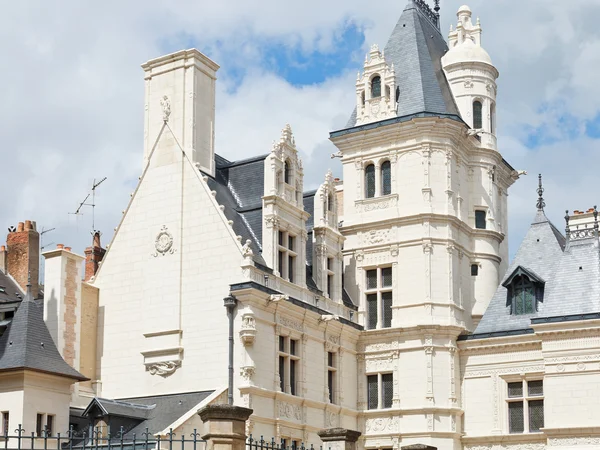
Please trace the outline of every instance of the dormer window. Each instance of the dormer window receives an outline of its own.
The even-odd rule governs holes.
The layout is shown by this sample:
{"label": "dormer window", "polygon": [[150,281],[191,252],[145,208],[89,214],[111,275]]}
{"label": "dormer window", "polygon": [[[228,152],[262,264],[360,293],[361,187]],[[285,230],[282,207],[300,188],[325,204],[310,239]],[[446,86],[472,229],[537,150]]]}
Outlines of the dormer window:
{"label": "dormer window", "polygon": [[473,102],[473,129],[481,129],[482,127],[482,103],[477,100]]}
{"label": "dormer window", "polygon": [[381,97],[381,80],[380,76],[376,76],[372,79],[371,84],[371,98],[376,98]]}
{"label": "dormer window", "polygon": [[512,315],[523,315],[536,313],[538,309],[538,303],[543,301],[544,281],[532,272],[519,266],[503,284],[507,291],[507,306],[510,306]]}

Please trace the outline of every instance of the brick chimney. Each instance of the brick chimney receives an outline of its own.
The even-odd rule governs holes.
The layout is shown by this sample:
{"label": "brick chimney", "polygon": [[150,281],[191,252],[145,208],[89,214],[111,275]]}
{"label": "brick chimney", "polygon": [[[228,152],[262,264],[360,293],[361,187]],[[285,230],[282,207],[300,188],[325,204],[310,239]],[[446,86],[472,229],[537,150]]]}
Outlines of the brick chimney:
{"label": "brick chimney", "polygon": [[101,247],[100,238],[101,234],[99,231],[95,231],[93,235],[93,241],[92,246],[85,249],[85,276],[84,280],[89,281],[96,273],[98,269],[99,265],[103,258],[106,250]]}
{"label": "brick chimney", "polygon": [[28,279],[29,273],[32,281],[32,295],[35,300],[38,296],[39,288],[39,255],[40,236],[36,229],[36,222],[28,220],[18,224],[16,231],[9,232],[7,239],[6,266],[6,271],[11,275],[24,291],[27,289]]}

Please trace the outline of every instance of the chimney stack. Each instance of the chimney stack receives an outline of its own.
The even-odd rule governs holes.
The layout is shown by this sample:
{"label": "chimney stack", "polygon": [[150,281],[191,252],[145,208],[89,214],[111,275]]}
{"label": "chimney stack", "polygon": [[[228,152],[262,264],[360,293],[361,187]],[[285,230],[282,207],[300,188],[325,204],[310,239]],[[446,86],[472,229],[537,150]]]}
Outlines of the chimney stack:
{"label": "chimney stack", "polygon": [[101,234],[99,231],[95,231],[93,235],[93,241],[92,246],[85,249],[85,276],[84,280],[89,281],[93,277],[94,277],[98,269],[99,265],[103,258],[106,250],[101,247],[100,238]]}
{"label": "chimney stack", "polygon": [[8,273],[7,272],[6,262],[7,256],[7,252],[6,247],[7,246],[4,245],[0,246],[0,271],[4,274]]}
{"label": "chimney stack", "polygon": [[[29,273],[32,281],[32,296],[35,300],[38,296],[39,286],[39,255],[40,236],[36,229],[36,222],[28,220],[24,222],[19,222],[16,231],[9,232],[7,239],[7,248],[5,262],[6,272],[11,275],[25,292],[27,288]],[[0,251],[0,265],[2,260],[2,256]]]}

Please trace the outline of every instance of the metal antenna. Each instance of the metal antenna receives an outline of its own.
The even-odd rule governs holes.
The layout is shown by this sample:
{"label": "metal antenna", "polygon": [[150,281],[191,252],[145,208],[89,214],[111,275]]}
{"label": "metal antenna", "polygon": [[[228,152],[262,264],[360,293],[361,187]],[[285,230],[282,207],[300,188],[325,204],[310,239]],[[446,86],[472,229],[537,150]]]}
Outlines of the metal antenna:
{"label": "metal antenna", "polygon": [[45,229],[43,226],[42,229],[40,233],[40,250],[42,250],[42,251],[48,246],[53,244],[53,242],[48,244],[44,245],[44,236],[45,234],[55,230],[56,228]]}
{"label": "metal antenna", "polygon": [[[83,215],[81,210],[83,206],[88,206],[92,207],[92,235],[95,230],[95,192],[98,186],[104,182],[108,178],[104,176],[100,181],[96,182],[96,179],[94,179],[92,188],[90,193],[88,193],[84,200],[80,203],[78,207],[74,213],[68,213],[70,214],[79,215]],[[86,203],[91,194],[92,198],[92,203]]]}

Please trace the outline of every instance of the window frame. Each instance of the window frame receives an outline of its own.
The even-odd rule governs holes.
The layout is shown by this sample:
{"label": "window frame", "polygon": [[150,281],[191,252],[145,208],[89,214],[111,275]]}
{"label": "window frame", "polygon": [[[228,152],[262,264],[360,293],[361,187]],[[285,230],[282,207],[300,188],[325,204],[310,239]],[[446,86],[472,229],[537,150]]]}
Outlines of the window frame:
{"label": "window frame", "polygon": [[[479,208],[475,209],[475,216],[474,221],[475,229],[479,229],[486,230],[487,228],[487,210],[482,208]],[[478,213],[483,215],[483,222],[479,222],[478,219]],[[478,223],[479,224],[483,223],[483,227],[478,226]]]}
{"label": "window frame", "polygon": [[10,424],[10,410],[0,411],[1,424],[2,428],[0,431],[2,434],[2,436],[6,436],[9,434]]}
{"label": "window frame", "polygon": [[298,268],[297,260],[298,262],[298,254],[295,250],[298,246],[299,239],[297,235],[288,231],[278,230],[278,249],[277,264],[280,277],[292,283],[295,283]]}
{"label": "window frame", "polygon": [[[480,99],[474,99],[472,103],[473,125],[473,129],[482,129],[483,127],[483,101]],[[476,104],[480,105],[479,106],[479,112],[478,110],[479,117],[477,117]],[[479,119],[478,123],[476,120]]]}
{"label": "window frame", "polygon": [[[394,375],[394,371],[382,371],[384,372],[372,373],[367,373],[367,381],[366,386],[367,392],[366,401],[367,410],[376,410],[389,409],[393,408]],[[375,377],[376,377],[377,391],[377,407],[371,407],[371,402],[372,398],[369,391],[369,379]],[[391,381],[390,385],[392,390],[391,395],[390,401],[388,405],[386,405],[384,395],[384,389],[383,380],[384,376],[391,376]]]}
{"label": "window frame", "polygon": [[[509,434],[527,434],[542,433],[541,428],[545,427],[545,412],[544,397],[545,399],[543,378],[537,377],[516,378],[505,379],[506,425]],[[511,430],[510,410],[510,404],[517,404],[522,402],[523,426],[523,431],[515,431]],[[531,430],[531,422],[530,413],[531,415],[530,403],[541,401],[542,409],[542,426],[538,429]],[[541,382],[542,390],[540,395],[531,394],[529,384],[533,382]],[[511,396],[509,390],[511,384],[521,384],[521,395]]]}
{"label": "window frame", "polygon": [[[381,194],[382,196],[391,195],[392,193],[392,166],[391,161],[387,160],[383,160],[380,165],[380,174]],[[386,167],[389,171],[388,178],[387,176],[388,183],[386,183],[386,178],[384,174]]]}
{"label": "window frame", "polygon": [[[298,387],[300,367],[300,358],[299,354],[300,344],[300,339],[287,335],[278,335],[277,360],[279,376],[279,387],[282,392],[292,395],[298,396]],[[283,366],[283,374],[281,369]]]}
{"label": "window frame", "polygon": [[328,397],[329,403],[333,404],[337,404],[337,394],[336,390],[337,384],[338,366],[337,368],[338,357],[338,353],[334,352],[328,351],[326,356],[327,360],[326,362],[327,368],[327,379]]}
{"label": "window frame", "polygon": [[[374,99],[381,98],[382,90],[382,85],[383,87],[381,75],[377,74],[374,74],[370,81],[370,98]],[[378,83],[378,87],[379,95],[375,95],[375,93],[376,79]]]}
{"label": "window frame", "polygon": [[[386,265],[364,269],[365,277],[364,291],[365,299],[365,313],[366,315],[365,326],[367,330],[392,328],[393,316],[393,279],[394,275],[392,265]],[[369,296],[372,302],[374,294],[376,297],[376,308],[377,318],[375,327],[370,327],[371,321],[369,303]],[[387,308],[383,301],[389,300],[384,298],[385,294],[391,294],[389,310],[389,325],[386,325],[385,316]],[[376,271],[376,279],[377,283],[375,288],[369,288],[369,272]],[[384,280],[383,271],[389,268],[391,279],[389,285],[384,285]]]}
{"label": "window frame", "polygon": [[[364,182],[365,184],[364,189],[364,193],[365,199],[375,198],[377,194],[377,179],[376,172],[377,172],[375,164],[376,163],[370,162],[365,165],[364,172]],[[369,187],[369,176],[371,173],[372,169],[372,191]]]}

